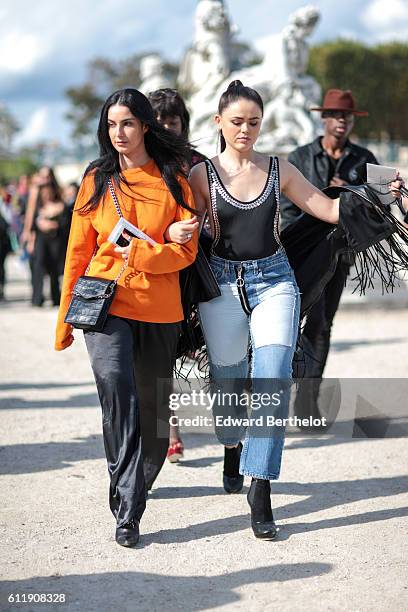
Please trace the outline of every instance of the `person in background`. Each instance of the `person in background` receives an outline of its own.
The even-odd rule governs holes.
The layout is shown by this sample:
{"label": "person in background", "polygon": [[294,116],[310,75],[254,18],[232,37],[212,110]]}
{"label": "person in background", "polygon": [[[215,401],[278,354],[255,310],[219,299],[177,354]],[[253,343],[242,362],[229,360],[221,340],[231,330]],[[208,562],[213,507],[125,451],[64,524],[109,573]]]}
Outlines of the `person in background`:
{"label": "person in background", "polygon": [[39,191],[41,186],[47,184],[51,184],[59,195],[61,190],[53,169],[49,166],[43,166],[37,173],[33,175],[28,192],[26,203],[24,222],[21,238],[22,243],[27,245],[28,252],[31,253],[34,245],[34,234],[33,225],[35,216],[40,205],[39,196]]}
{"label": "person in background", "polygon": [[17,203],[20,216],[23,221],[26,211],[28,199],[29,190],[30,186],[30,179],[28,175],[24,174],[19,177],[17,188],[17,196],[18,200]]}
{"label": "person in background", "polygon": [[78,195],[79,187],[78,183],[72,180],[63,190],[63,200],[70,213],[72,214],[77,196]]}
{"label": "person in background", "polygon": [[59,277],[62,272],[66,243],[67,228],[69,221],[66,208],[57,189],[53,183],[40,184],[38,194],[39,200],[32,227],[33,227],[34,240],[32,254],[32,277],[33,283],[32,306],[41,307],[44,301],[43,289],[44,277],[48,273],[50,280],[50,286],[51,298],[54,306],[58,306],[60,302],[60,288]]}
{"label": "person in background", "polygon": [[62,256],[61,261],[62,265],[62,269],[61,273],[63,272],[63,268],[65,261],[65,256],[68,243],[70,229],[75,202],[78,195],[79,190],[79,186],[77,182],[72,181],[64,188],[62,193],[62,197],[65,207],[66,217],[65,215],[66,222],[62,228],[61,241]]}
{"label": "person in background", "polygon": [[[169,88],[163,88],[149,93],[149,100],[156,114],[156,119],[163,127],[188,140],[189,138],[189,130],[190,116],[186,106],[184,100],[176,90]],[[170,431],[169,446],[167,454],[167,459],[172,463],[178,462],[184,455],[184,446],[180,434],[178,426],[170,424]],[[179,226],[180,235],[191,234],[198,228],[198,221],[196,216]],[[205,156],[201,155],[198,151],[191,149],[187,170],[204,160]],[[170,241],[170,237],[165,235],[166,239]]]}
{"label": "person in background", "polygon": [[10,229],[12,222],[12,218],[10,204],[11,197],[5,188],[0,186],[0,301],[5,299],[4,291],[6,282],[6,276],[5,265],[6,259],[10,252],[12,252],[12,246],[10,236]]}
{"label": "person in background", "polygon": [[[310,143],[300,147],[289,154],[288,161],[298,169],[308,181],[321,190],[328,186],[359,185],[366,181],[366,163],[377,164],[377,160],[371,151],[352,142],[349,138],[355,123],[355,117],[363,117],[369,113],[357,109],[352,92],[348,90],[330,89],[325,94],[322,106],[310,109],[320,112],[324,128],[324,134]],[[347,255],[340,255],[335,273],[325,288],[320,298],[307,314],[300,341],[305,354],[305,378],[317,379],[311,386],[307,381],[299,387],[294,406],[295,412],[298,416],[319,416],[318,399],[320,384],[318,379],[322,378],[330,347],[330,339],[333,322],[352,262]],[[297,220],[299,216],[307,214],[283,194],[280,205],[281,223],[281,231]]]}
{"label": "person in background", "polygon": [[32,176],[29,186],[25,212],[23,226],[20,238],[20,243],[23,250],[23,258],[28,259],[31,275],[32,292],[34,295],[34,283],[33,254],[35,242],[35,233],[34,220],[40,206],[40,200],[39,191],[41,186],[47,184],[51,184],[59,195],[61,191],[53,169],[49,166],[42,166],[39,171]]}
{"label": "person in background", "polygon": [[[149,100],[156,113],[157,120],[162,126],[189,140],[189,136],[190,116],[188,110],[184,101],[180,94],[175,90],[170,88],[163,88],[149,93]],[[189,169],[207,158],[194,148],[190,147],[190,158],[188,163]]]}

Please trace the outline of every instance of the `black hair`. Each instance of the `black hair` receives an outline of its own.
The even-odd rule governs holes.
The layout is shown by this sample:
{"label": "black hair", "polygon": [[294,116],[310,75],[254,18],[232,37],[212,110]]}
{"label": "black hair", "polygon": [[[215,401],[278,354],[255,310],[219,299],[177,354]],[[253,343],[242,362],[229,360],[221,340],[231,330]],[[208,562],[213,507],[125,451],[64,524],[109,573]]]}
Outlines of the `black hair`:
{"label": "black hair", "polygon": [[[258,92],[252,88],[243,85],[240,80],[233,80],[228,86],[227,90],[221,95],[218,106],[218,114],[221,115],[226,108],[238,100],[243,98],[256,103],[260,107],[262,116],[264,112],[264,107],[262,99]],[[221,152],[225,151],[226,143],[221,129],[219,133]]]}
{"label": "black hair", "polygon": [[120,189],[123,182],[129,187],[130,185],[122,174],[119,159],[119,154],[113,146],[109,135],[108,120],[108,113],[111,106],[116,105],[126,106],[137,119],[148,128],[144,135],[144,142],[147,153],[155,162],[169,190],[178,204],[191,211],[197,212],[188,206],[184,200],[182,187],[178,180],[178,176],[186,176],[187,161],[189,157],[189,148],[186,138],[178,136],[162,127],[157,121],[152,106],[144,94],[134,88],[125,88],[112,93],[105,102],[102,108],[98,125],[97,134],[100,151],[100,157],[92,162],[85,171],[85,176],[93,171],[95,187],[92,196],[80,210],[84,214],[97,208],[101,199],[106,193],[108,189],[108,180],[111,176],[113,181]]}
{"label": "black hair", "polygon": [[61,188],[55,175],[54,169],[50,166],[42,166],[42,168],[46,168],[48,171],[48,177],[47,184],[45,184],[49,187],[51,186],[54,190],[56,199],[61,199]]}
{"label": "black hair", "polygon": [[162,118],[178,116],[180,118],[182,126],[182,135],[188,140],[189,132],[190,116],[184,101],[180,95],[176,90],[169,88],[163,88],[149,93],[148,98],[156,114],[161,116]]}
{"label": "black hair", "polygon": [[50,178],[49,182],[41,184],[39,188],[38,196],[40,205],[42,202],[42,192],[46,189],[50,189],[53,193],[53,198],[57,201],[61,199],[60,189],[59,188],[58,183],[56,183],[55,176],[54,177],[50,176]]}

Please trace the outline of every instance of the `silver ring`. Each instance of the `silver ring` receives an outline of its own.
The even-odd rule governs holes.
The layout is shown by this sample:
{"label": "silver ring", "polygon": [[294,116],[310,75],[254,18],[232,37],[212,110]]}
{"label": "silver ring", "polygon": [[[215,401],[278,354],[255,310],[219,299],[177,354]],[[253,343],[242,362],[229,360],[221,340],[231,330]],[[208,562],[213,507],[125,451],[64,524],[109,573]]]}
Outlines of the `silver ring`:
{"label": "silver ring", "polygon": [[192,234],[190,233],[186,235],[186,236],[189,241],[192,237]]}

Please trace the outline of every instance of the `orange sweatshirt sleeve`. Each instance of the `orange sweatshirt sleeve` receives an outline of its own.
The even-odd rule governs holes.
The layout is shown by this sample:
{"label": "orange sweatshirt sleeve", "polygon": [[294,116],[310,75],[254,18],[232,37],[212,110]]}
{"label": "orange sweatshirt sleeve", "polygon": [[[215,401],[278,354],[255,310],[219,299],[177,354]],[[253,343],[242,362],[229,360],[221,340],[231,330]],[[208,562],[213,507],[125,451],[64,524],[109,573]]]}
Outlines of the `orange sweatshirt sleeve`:
{"label": "orange sweatshirt sleeve", "polygon": [[63,322],[66,315],[71,299],[72,290],[78,278],[83,275],[93,255],[97,241],[97,233],[92,225],[90,214],[81,215],[78,211],[88,200],[93,190],[93,178],[89,175],[83,179],[76,201],[74,208],[66,257],[62,290],[56,330],[55,349],[62,350],[70,346],[74,339],[72,333],[73,327]]}
{"label": "orange sweatshirt sleeve", "polygon": [[[192,263],[196,259],[198,244],[198,233],[196,229],[192,238],[188,243],[182,245],[174,243],[157,244],[153,246],[145,240],[137,239],[133,239],[131,243],[131,248],[129,256],[128,265],[138,271],[153,274],[162,274],[179,271]],[[184,178],[182,181],[184,201],[192,208],[195,208],[194,200],[190,186]],[[191,218],[193,214],[182,206],[178,206],[174,222]]]}

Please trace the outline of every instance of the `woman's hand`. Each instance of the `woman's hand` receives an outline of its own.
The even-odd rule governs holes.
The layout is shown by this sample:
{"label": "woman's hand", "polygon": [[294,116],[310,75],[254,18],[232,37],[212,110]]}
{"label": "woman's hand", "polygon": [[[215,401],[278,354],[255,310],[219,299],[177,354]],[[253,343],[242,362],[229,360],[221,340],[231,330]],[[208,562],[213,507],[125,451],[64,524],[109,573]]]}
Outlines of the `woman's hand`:
{"label": "woman's hand", "polygon": [[122,230],[122,237],[128,241],[130,243],[126,246],[124,247],[119,246],[119,245],[115,247],[114,251],[120,253],[126,264],[128,263],[128,260],[131,248],[131,242],[133,238],[133,236],[129,234],[126,230]]}
{"label": "woman's hand", "polygon": [[51,220],[45,217],[40,217],[40,215],[37,219],[36,224],[39,230],[43,232],[44,233],[50,233],[50,232],[58,230],[59,225],[57,221]]}
{"label": "woman's hand", "polygon": [[23,230],[20,237],[20,244],[24,247],[25,244],[32,240],[32,236],[33,232],[29,230],[23,229]]}
{"label": "woman's hand", "polygon": [[329,186],[338,187],[347,185],[346,181],[342,179],[337,176],[333,176],[329,184]]}
{"label": "woman's hand", "polygon": [[25,247],[28,254],[31,255],[32,255],[34,251],[35,241],[35,232],[30,232],[27,240],[25,243]]}
{"label": "woman's hand", "polygon": [[127,246],[123,247],[117,246],[115,247],[114,251],[120,254],[124,260],[127,265],[128,261],[131,248],[131,241]]}
{"label": "woman's hand", "polygon": [[395,180],[390,184],[390,188],[392,195],[393,193],[394,198],[398,199],[402,198],[402,194],[400,190],[403,187],[405,187],[405,183],[401,176],[400,176],[399,172],[397,172],[397,176]]}
{"label": "woman's hand", "polygon": [[169,225],[164,234],[164,238],[169,242],[172,242],[180,244],[184,244],[191,240],[193,232],[197,230],[199,226],[199,223],[196,216],[194,216],[188,220],[179,221]]}
{"label": "woman's hand", "polygon": [[52,219],[56,217],[64,212],[64,204],[61,202],[49,202],[42,206],[42,207],[40,212],[41,216],[51,219]]}

